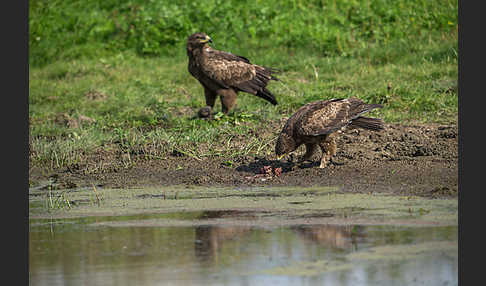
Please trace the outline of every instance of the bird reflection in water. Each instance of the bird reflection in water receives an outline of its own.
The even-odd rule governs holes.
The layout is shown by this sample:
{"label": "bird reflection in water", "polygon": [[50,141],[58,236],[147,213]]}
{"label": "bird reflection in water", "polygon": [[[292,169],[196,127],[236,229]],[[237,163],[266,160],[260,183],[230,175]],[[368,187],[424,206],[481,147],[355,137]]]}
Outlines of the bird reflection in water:
{"label": "bird reflection in water", "polygon": [[364,238],[364,227],[356,225],[302,225],[292,227],[292,229],[307,241],[311,241],[317,244],[334,248],[344,249],[352,247],[356,249],[359,241]]}
{"label": "bird reflection in water", "polygon": [[[203,262],[217,262],[220,253],[224,243],[240,238],[243,235],[251,231],[251,226],[231,226],[203,225],[195,228],[195,254],[198,259]],[[209,211],[202,214],[201,219],[220,219],[220,218],[240,216],[250,220],[252,216],[251,213],[236,211]]]}

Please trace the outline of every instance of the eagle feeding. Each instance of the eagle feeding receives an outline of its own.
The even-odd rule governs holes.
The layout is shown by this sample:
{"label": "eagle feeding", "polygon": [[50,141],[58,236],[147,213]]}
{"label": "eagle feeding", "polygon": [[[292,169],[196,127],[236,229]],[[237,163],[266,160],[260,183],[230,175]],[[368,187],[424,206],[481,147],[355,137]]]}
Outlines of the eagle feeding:
{"label": "eagle feeding", "polygon": [[325,168],[328,163],[332,162],[332,156],[336,154],[337,145],[335,140],[337,131],[347,128],[362,128],[376,131],[384,129],[384,124],[381,119],[365,117],[361,115],[374,109],[384,107],[379,104],[367,104],[357,98],[352,97],[345,99],[334,99],[319,101],[308,103],[297,110],[287,121],[278,137],[275,149],[275,153],[280,159],[285,155],[297,149],[300,145],[305,144],[306,151],[300,161],[310,160],[318,147],[322,150],[322,156],[320,162],[320,168]]}

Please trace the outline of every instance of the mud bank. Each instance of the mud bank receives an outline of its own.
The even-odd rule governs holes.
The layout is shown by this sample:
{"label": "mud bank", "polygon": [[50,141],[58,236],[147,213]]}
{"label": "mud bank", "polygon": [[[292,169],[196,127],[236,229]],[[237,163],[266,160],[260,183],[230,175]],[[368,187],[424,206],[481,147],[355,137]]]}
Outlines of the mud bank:
{"label": "mud bank", "polygon": [[[341,164],[319,169],[317,161],[298,164],[296,158],[303,153],[303,148],[298,149],[295,156],[279,161],[273,154],[263,157],[244,157],[232,158],[230,165],[226,164],[229,158],[219,157],[209,157],[199,160],[179,154],[169,155],[161,160],[148,160],[132,155],[133,164],[127,168],[120,166],[119,156],[109,156],[105,154],[93,157],[84,164],[96,164],[101,162],[108,167],[97,172],[83,173],[83,165],[76,168],[65,168],[47,172],[39,167],[30,165],[29,180],[33,190],[80,188],[93,185],[105,188],[129,188],[183,185],[188,186],[245,187],[266,186],[283,187],[290,186],[309,187],[313,186],[326,187],[337,187],[340,193],[365,193],[376,192],[400,195],[415,195],[432,198],[449,198],[458,197],[458,131],[457,124],[416,124],[412,125],[386,124],[386,129],[378,133],[362,130],[350,130],[343,133],[338,139],[338,151],[334,159]],[[261,169],[264,167],[281,168],[281,174],[262,174]]]}

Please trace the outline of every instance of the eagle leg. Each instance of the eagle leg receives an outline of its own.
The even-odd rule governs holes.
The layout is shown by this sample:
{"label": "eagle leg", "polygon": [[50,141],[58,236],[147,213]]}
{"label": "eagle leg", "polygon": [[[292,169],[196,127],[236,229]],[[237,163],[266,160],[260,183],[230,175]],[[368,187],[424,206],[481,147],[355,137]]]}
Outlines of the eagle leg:
{"label": "eagle leg", "polygon": [[311,160],[317,148],[317,144],[313,143],[306,143],[305,145],[306,149],[306,153],[300,158],[299,163],[306,161],[307,161]]}
{"label": "eagle leg", "polygon": [[217,94],[206,87],[204,85],[204,93],[206,101],[206,106],[201,108],[198,112],[198,117],[204,119],[212,119],[213,117],[212,111],[217,97]]}
{"label": "eagle leg", "polygon": [[337,147],[336,142],[334,136],[334,134],[329,134],[324,141],[319,144],[320,147],[322,151],[322,155],[321,162],[319,167],[321,168],[325,168],[328,164],[328,163],[332,163],[338,165],[340,165],[339,164],[333,161],[332,158],[336,153]]}
{"label": "eagle leg", "polygon": [[222,89],[217,91],[220,96],[221,103],[222,107],[222,112],[227,115],[229,111],[236,105],[236,101],[237,95],[236,91],[232,89]]}
{"label": "eagle leg", "polygon": [[206,106],[211,106],[209,107],[214,108],[214,105],[217,97],[217,93],[205,87],[204,88],[204,93],[206,101]]}

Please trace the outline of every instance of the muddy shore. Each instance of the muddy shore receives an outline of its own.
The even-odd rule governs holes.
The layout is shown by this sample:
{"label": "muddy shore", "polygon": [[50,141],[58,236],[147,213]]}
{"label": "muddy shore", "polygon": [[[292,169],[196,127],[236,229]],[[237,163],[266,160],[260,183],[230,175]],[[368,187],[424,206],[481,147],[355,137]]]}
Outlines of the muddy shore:
{"label": "muddy shore", "polygon": [[[130,166],[121,167],[123,158],[115,154],[101,152],[90,157],[84,164],[96,164],[102,161],[105,167],[99,172],[86,173],[81,166],[71,167],[48,171],[40,167],[31,165],[29,169],[29,181],[32,188],[68,189],[94,185],[109,188],[126,188],[180,185],[195,186],[232,186],[236,187],[257,186],[338,186],[340,192],[364,193],[379,192],[401,195],[414,195],[433,198],[447,197],[452,198],[458,196],[458,128],[456,123],[446,124],[417,124],[408,125],[396,124],[386,124],[385,130],[377,132],[358,129],[345,131],[338,138],[338,151],[334,159],[339,164],[331,165],[324,169],[318,168],[318,157],[314,162],[296,163],[298,156],[303,153],[303,148],[299,148],[295,155],[278,161],[273,154],[265,157],[238,157],[229,164],[227,158],[218,157],[198,159],[174,153],[160,160],[148,160],[142,157],[132,156]],[[281,167],[281,173],[271,171]],[[266,175],[264,167],[270,171]]]}

